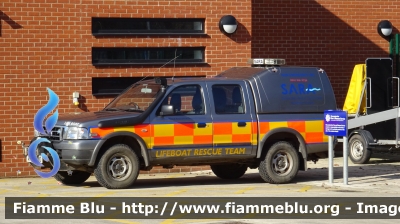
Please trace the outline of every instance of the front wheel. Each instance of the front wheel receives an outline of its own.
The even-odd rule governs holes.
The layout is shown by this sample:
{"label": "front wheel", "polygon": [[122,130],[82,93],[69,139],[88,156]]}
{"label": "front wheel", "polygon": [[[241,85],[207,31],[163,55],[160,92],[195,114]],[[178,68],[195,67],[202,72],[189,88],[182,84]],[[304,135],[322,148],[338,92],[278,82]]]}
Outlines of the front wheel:
{"label": "front wheel", "polygon": [[265,158],[260,162],[259,169],[259,173],[263,180],[269,183],[277,184],[281,184],[288,183],[296,176],[299,169],[299,158],[298,153],[295,149],[291,144],[287,142],[282,141],[273,144],[266,154]]}
{"label": "front wheel", "polygon": [[86,172],[77,170],[76,171],[72,171],[72,173],[68,174],[68,172],[64,171],[59,171],[54,177],[55,179],[65,185],[76,185],[81,184],[87,180],[91,175],[91,173]]}
{"label": "front wheel", "polygon": [[370,159],[371,157],[372,151],[367,148],[368,145],[364,138],[358,134],[355,134],[350,138],[349,143],[349,156],[351,160],[354,164],[363,164],[367,163]]}
{"label": "front wheel", "polygon": [[246,165],[236,164],[229,164],[227,165],[210,165],[211,169],[216,176],[222,179],[237,179],[243,176],[247,170],[247,166]]}
{"label": "front wheel", "polygon": [[136,180],[138,176],[139,172],[139,161],[138,157],[134,151],[128,146],[123,144],[118,144],[111,147],[102,155],[96,168],[94,172],[96,178],[100,185],[109,189],[122,189],[130,187]]}

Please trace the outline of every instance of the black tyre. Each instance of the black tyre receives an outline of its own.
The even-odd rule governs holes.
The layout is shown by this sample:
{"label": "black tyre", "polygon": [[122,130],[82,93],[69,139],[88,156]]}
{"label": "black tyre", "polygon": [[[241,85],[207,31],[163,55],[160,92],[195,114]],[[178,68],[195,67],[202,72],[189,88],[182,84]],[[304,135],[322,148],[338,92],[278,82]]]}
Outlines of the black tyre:
{"label": "black tyre", "polygon": [[368,149],[368,145],[364,138],[358,134],[355,134],[350,138],[348,146],[349,148],[349,156],[351,160],[354,164],[363,164],[367,163],[370,159],[371,157],[372,151]]}
{"label": "black tyre", "polygon": [[229,164],[225,165],[212,165],[210,166],[214,174],[218,177],[222,179],[237,179],[243,176],[247,170],[247,166],[246,165],[236,164]]}
{"label": "black tyre", "polygon": [[64,171],[59,171],[54,177],[55,179],[65,185],[76,185],[84,183],[91,175],[92,174],[87,172],[81,171],[72,171],[71,175],[68,175],[68,172]]}
{"label": "black tyre", "polygon": [[259,173],[263,180],[269,183],[277,184],[281,184],[288,183],[296,176],[299,169],[299,157],[298,153],[295,149],[291,144],[287,142],[282,141],[276,143],[270,147],[265,157],[261,162],[259,166]]}
{"label": "black tyre", "polygon": [[130,187],[136,180],[138,176],[139,172],[139,161],[138,157],[134,151],[128,146],[123,144],[119,144],[111,147],[102,155],[100,159],[94,172],[96,178],[100,185],[109,189],[122,189]]}

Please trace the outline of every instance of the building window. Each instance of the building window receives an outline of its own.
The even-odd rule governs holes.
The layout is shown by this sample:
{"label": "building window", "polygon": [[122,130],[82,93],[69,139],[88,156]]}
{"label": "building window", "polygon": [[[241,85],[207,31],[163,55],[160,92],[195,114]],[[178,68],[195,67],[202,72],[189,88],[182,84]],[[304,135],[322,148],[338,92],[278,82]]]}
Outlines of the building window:
{"label": "building window", "polygon": [[[133,84],[140,81],[149,79],[153,79],[156,77],[152,76],[147,76],[149,77],[92,77],[92,95],[97,96],[113,96],[121,94],[124,90]],[[175,76],[174,79],[185,78],[204,77],[206,76],[178,76],[180,77]],[[172,76],[162,76],[165,78],[172,78]]]}
{"label": "building window", "polygon": [[175,64],[204,64],[205,62],[204,55],[205,51],[205,47],[159,47],[137,48],[132,48],[126,47],[122,48],[114,47],[109,48],[103,47],[92,47],[92,64],[96,66],[101,65],[132,65],[155,64],[164,64],[175,59]]}
{"label": "building window", "polygon": [[142,79],[142,77],[107,77],[101,78],[93,77],[92,80],[92,95],[97,96],[111,96],[118,95],[123,92],[126,88]]}
{"label": "building window", "polygon": [[166,18],[151,18],[153,19],[145,18],[92,18],[92,33],[94,36],[105,35],[140,35],[142,34],[147,35],[151,34],[156,35],[204,35],[204,27],[205,19],[200,19],[186,18],[182,19]]}

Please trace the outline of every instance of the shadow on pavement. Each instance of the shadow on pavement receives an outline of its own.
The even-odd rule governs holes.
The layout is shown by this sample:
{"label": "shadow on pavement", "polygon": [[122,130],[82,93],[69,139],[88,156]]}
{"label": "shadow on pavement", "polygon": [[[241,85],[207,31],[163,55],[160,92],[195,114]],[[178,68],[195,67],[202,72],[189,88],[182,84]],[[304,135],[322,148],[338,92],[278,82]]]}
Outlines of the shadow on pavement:
{"label": "shadow on pavement", "polygon": [[[181,176],[177,176],[173,174],[163,175],[164,174],[149,175],[152,176],[164,176],[151,178],[145,177],[149,174],[142,174],[131,188],[134,189],[147,189],[163,187],[171,187],[175,186],[179,187],[184,186],[197,186],[237,184],[270,184],[263,181],[259,175],[257,169],[249,169],[245,175],[242,178],[234,180],[225,180],[217,177],[210,171],[205,171],[197,173],[191,173],[176,174]],[[348,175],[349,179],[352,183],[367,182],[372,184],[375,183],[380,183],[386,180],[400,180],[400,163],[392,160],[380,160],[376,161],[372,161],[368,164],[353,164],[349,160]],[[326,162],[315,168],[310,165],[308,171],[299,171],[298,176],[289,184],[307,184],[308,182],[323,181],[328,181],[328,165],[324,166]],[[336,161],[334,164],[334,180],[342,179],[343,175],[343,166]],[[102,187],[95,181],[88,181],[83,184],[76,187]]]}

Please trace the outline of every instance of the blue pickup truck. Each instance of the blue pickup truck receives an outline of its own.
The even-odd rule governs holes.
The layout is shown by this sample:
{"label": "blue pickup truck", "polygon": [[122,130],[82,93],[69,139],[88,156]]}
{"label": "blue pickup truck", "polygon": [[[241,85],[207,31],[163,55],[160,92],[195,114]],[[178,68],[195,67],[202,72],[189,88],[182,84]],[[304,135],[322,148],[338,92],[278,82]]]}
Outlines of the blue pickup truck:
{"label": "blue pickup truck", "polygon": [[[225,179],[237,179],[244,175],[248,168],[258,168],[261,178],[267,182],[277,184],[288,183],[296,176],[299,170],[307,170],[307,161],[327,157],[328,145],[328,137],[324,135],[323,119],[324,111],[336,109],[335,96],[326,73],[321,68],[311,67],[295,67],[268,63],[275,60],[254,59],[252,67],[233,67],[211,78],[156,78],[135,83],[128,88],[101,111],[60,116],[50,136],[44,136],[35,131],[35,138],[48,138],[51,143],[43,143],[37,147],[37,155],[47,151],[42,147],[47,144],[58,153],[61,163],[60,170],[54,177],[65,185],[81,184],[94,174],[100,184],[109,189],[130,188],[137,179],[140,170],[149,170],[156,165],[162,167],[209,165],[216,176]],[[51,163],[47,163],[44,167],[51,167]]]}

